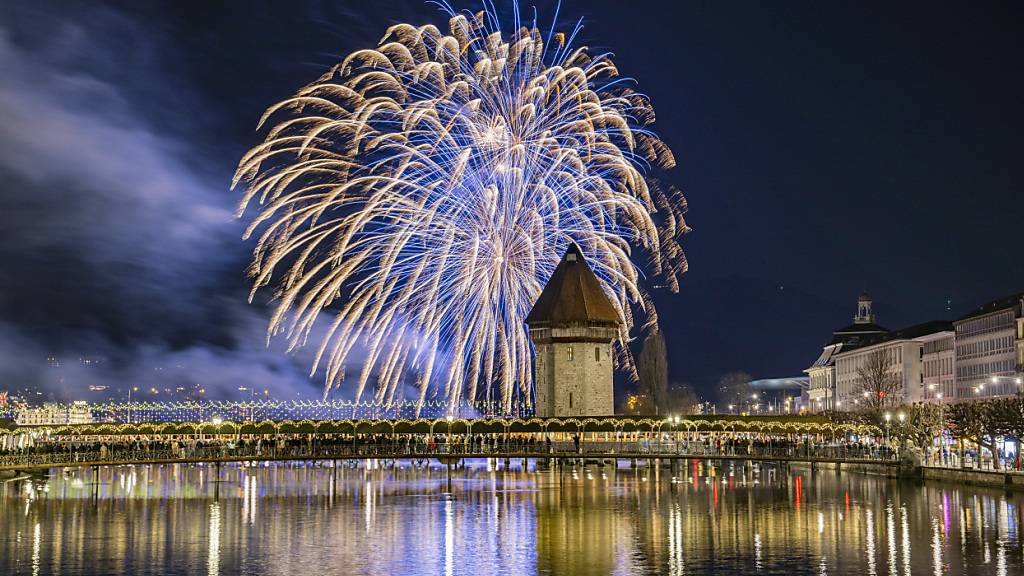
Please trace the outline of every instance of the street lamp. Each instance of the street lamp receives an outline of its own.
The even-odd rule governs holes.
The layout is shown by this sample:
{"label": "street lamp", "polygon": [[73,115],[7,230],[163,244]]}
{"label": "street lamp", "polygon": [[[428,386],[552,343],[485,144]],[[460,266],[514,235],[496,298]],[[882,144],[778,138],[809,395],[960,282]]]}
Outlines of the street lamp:
{"label": "street lamp", "polygon": [[889,428],[889,424],[892,416],[889,412],[884,413],[884,417],[886,424],[885,441],[886,447],[888,444]]}
{"label": "street lamp", "polygon": [[255,388],[251,386],[247,387],[243,386],[239,386],[238,389],[241,392],[250,391],[249,413],[248,420],[254,420],[254,400]]}
{"label": "street lamp", "polygon": [[132,422],[132,401],[131,397],[133,391],[137,392],[139,387],[135,386],[136,387],[129,387],[128,392],[128,423],[131,424]]}

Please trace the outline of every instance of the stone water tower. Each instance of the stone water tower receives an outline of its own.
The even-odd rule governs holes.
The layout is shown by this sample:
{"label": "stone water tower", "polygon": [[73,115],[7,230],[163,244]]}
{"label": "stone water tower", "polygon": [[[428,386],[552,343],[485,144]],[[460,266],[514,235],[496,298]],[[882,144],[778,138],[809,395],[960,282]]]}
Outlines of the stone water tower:
{"label": "stone water tower", "polygon": [[536,415],[540,417],[589,416],[609,416],[614,414],[612,342],[618,337],[620,319],[615,307],[576,245],[572,244],[561,260],[526,319],[536,351],[534,370],[536,393]]}

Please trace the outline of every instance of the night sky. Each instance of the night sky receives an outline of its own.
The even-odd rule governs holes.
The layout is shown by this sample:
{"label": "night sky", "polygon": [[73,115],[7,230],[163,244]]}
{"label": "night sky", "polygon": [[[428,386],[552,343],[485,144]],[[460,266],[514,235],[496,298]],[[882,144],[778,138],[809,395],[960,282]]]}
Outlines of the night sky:
{"label": "night sky", "polygon": [[[987,300],[1024,290],[1024,179],[1021,172],[1024,126],[1023,5],[832,2],[638,2],[564,1],[559,18],[564,28],[583,16],[582,44],[615,53],[615,62],[652,100],[659,119],[654,128],[675,153],[679,166],[669,177],[688,197],[691,232],[683,241],[691,265],[678,295],[657,295],[668,345],[671,378],[709,392],[722,373],[741,369],[757,377],[796,376],[813,361],[832,329],[850,322],[860,291],[872,293],[880,323],[893,329],[928,320],[953,318]],[[444,13],[423,2],[192,2],[100,4],[37,2],[0,3],[0,342],[0,390],[40,383],[62,398],[81,395],[63,388],[89,380],[159,385],[162,379],[194,381],[226,395],[243,380],[291,393],[316,394],[322,381],[306,377],[307,353],[286,358],[276,343],[266,349],[264,308],[245,304],[249,251],[233,213],[240,194],[228,189],[238,158],[259,140],[255,125],[264,108],[290,95],[353,50],[373,46],[390,23],[446,24]],[[56,378],[45,359],[102,356],[104,369]],[[544,22],[554,14],[552,3],[536,4]]]}

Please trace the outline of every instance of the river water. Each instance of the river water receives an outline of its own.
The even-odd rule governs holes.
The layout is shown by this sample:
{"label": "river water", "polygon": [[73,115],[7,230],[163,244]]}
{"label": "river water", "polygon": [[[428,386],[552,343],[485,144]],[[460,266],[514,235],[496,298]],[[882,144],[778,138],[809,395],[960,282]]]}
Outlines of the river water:
{"label": "river water", "polygon": [[725,463],[691,462],[676,470],[619,466],[549,469],[479,460],[451,473],[450,489],[447,469],[436,461],[425,468],[404,461],[395,466],[366,463],[336,469],[308,464],[134,466],[103,468],[96,479],[91,470],[53,471],[49,477],[9,481],[0,486],[0,575],[15,574],[277,574],[286,576],[424,574],[485,576],[543,574],[859,574],[1019,574],[1024,566],[1019,529],[1024,496],[962,486],[901,482],[873,476]]}

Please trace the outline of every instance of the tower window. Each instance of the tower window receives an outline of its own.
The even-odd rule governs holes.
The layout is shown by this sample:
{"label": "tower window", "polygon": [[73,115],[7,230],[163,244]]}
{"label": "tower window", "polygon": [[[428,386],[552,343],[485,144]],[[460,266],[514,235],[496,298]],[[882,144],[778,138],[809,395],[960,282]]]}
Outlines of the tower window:
{"label": "tower window", "polygon": [[567,350],[567,360],[572,362],[573,358],[573,347],[568,345]]}
{"label": "tower window", "polygon": [[600,351],[600,347],[596,345],[595,350],[595,360],[600,362],[601,358]]}
{"label": "tower window", "polygon": [[572,408],[573,402],[573,395],[571,391],[569,394],[569,408]]}

